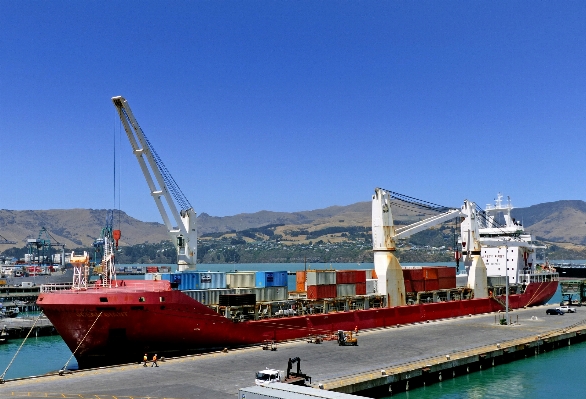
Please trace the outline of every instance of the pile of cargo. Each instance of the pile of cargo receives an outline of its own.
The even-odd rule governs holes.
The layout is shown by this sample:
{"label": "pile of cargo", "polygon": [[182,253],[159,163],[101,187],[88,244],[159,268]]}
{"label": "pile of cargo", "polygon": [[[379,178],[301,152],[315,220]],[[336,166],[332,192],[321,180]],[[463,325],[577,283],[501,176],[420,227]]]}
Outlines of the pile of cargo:
{"label": "pile of cargo", "polygon": [[312,300],[330,298],[352,297],[358,295],[376,294],[376,280],[372,278],[373,270],[309,270],[307,271],[298,271],[296,274],[296,292],[307,292],[307,298]]}
{"label": "pile of cargo", "polygon": [[[359,295],[369,295],[377,293],[377,279],[372,270],[310,270],[306,271],[298,271],[296,277],[296,292],[306,292],[308,299],[314,300],[318,299],[352,297]],[[448,266],[439,266],[435,267],[403,267],[403,274],[406,292],[425,292],[456,288],[456,269]]]}
{"label": "pile of cargo", "polygon": [[178,273],[163,273],[159,275],[146,276],[147,279],[159,279],[170,281],[173,288],[177,288],[192,298],[206,305],[236,306],[249,302],[253,294],[257,303],[288,300],[288,271],[252,271],[230,272],[192,271],[185,271]]}
{"label": "pile of cargo", "polygon": [[425,292],[456,288],[456,268],[445,266],[427,267],[403,267],[403,276],[405,283],[405,292]]}

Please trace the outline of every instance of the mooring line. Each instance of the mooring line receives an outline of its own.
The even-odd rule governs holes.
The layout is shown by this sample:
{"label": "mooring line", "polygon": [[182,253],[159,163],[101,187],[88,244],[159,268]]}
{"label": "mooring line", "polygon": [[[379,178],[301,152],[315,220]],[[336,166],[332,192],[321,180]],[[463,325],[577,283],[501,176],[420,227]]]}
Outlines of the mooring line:
{"label": "mooring line", "polygon": [[43,314],[43,313],[42,309],[41,311],[35,320],[29,331],[19,347],[2,375],[0,375],[0,384],[4,384],[5,381],[4,378],[8,370],[12,364],[19,352],[30,335],[36,324],[40,318]]}
{"label": "mooring line", "polygon": [[96,318],[76,348],[72,353],[72,354],[69,358],[65,364],[59,371],[59,375],[63,375],[68,365],[68,364],[75,354],[83,342],[102,314],[103,312],[101,311]]}

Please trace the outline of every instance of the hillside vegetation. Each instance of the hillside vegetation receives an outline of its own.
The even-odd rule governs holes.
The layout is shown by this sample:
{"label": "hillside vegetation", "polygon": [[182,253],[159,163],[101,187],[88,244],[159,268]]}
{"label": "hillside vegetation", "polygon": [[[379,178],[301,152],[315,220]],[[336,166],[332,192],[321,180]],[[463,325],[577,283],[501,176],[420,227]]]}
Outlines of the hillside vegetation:
{"label": "hillside vegetation", "polygon": [[[223,217],[215,217],[203,213],[198,216],[198,261],[202,263],[303,262],[372,262],[371,223],[371,202],[361,202],[346,206],[334,206],[323,209],[291,213],[266,211]],[[5,239],[17,241],[17,246],[1,245],[0,250],[5,255],[18,257],[26,252],[26,239],[37,237],[41,228],[45,226],[53,242],[65,244],[66,249],[90,249],[94,239],[98,238],[107,216],[108,210],[72,209],[25,211],[0,210],[0,233]],[[552,259],[586,259],[586,203],[582,201],[556,201],[513,210],[513,216],[524,223],[526,230],[542,243],[549,245],[546,256]],[[133,218],[122,212],[115,212],[115,227],[122,229],[121,250],[117,259],[122,263],[175,263],[175,252],[163,225],[159,223],[146,223]],[[402,262],[451,261],[455,239],[456,225],[448,223],[441,226],[424,231],[399,244],[398,256]],[[397,224],[407,224],[427,216],[408,209],[397,208],[393,214]]]}

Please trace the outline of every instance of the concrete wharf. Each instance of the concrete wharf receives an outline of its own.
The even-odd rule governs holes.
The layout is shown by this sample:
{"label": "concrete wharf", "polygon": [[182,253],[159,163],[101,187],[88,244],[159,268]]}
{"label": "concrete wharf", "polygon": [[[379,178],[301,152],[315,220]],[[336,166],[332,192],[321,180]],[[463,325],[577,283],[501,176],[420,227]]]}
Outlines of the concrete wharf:
{"label": "concrete wharf", "polygon": [[254,385],[254,373],[267,367],[285,370],[289,358],[300,357],[302,371],[312,377],[312,386],[370,397],[389,396],[389,388],[394,392],[415,387],[499,364],[586,340],[586,309],[578,308],[578,312],[561,316],[545,314],[546,306],[511,311],[512,325],[500,325],[497,320],[502,316],[492,313],[389,328],[359,331],[359,346],[339,347],[336,341],[326,341],[319,345],[300,340],[279,344],[276,351],[264,351],[260,346],[170,359],[159,362],[159,367],[143,367],[137,358],[137,363],[61,374],[56,373],[32,378],[8,380],[0,388],[0,397],[26,396],[30,398],[65,397],[109,399],[125,397],[172,398],[217,398],[236,397],[240,388]]}
{"label": "concrete wharf", "polygon": [[30,332],[30,336],[34,337],[38,336],[57,335],[57,333],[51,322],[46,317],[42,316],[40,318],[34,317],[27,317],[5,318],[0,319],[0,330],[3,330],[7,332],[9,338],[25,338],[32,327],[33,331]]}

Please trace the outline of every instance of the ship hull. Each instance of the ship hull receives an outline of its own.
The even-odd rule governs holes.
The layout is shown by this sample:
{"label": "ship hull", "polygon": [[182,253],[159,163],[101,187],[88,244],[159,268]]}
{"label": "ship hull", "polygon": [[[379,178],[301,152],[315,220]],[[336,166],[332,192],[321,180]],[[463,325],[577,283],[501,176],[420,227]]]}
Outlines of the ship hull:
{"label": "ship hull", "polygon": [[[90,289],[83,291],[69,291],[42,293],[37,302],[76,357],[80,368],[84,368],[140,361],[145,352],[168,357],[195,353],[214,348],[237,347],[261,343],[266,340],[279,341],[302,338],[318,334],[329,334],[338,330],[369,329],[499,311],[503,309],[504,297],[462,300],[392,307],[266,319],[253,321],[235,322],[219,314],[179,291],[170,289],[167,282],[149,282],[145,288],[129,281],[130,286]],[[544,283],[531,283],[523,294],[509,296],[510,309],[543,304],[553,296],[557,288],[558,281]]]}

